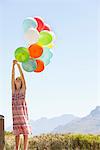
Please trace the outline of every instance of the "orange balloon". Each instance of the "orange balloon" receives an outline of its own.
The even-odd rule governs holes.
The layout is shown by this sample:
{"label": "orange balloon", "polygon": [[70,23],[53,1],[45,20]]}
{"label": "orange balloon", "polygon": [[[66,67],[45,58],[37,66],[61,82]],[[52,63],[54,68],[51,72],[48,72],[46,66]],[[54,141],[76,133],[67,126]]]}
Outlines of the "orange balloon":
{"label": "orange balloon", "polygon": [[36,44],[32,44],[28,49],[31,57],[33,58],[37,58],[41,56],[43,52],[43,49],[40,45]]}
{"label": "orange balloon", "polygon": [[37,66],[36,70],[33,71],[35,72],[42,72],[44,69],[44,62],[40,60],[36,60]]}

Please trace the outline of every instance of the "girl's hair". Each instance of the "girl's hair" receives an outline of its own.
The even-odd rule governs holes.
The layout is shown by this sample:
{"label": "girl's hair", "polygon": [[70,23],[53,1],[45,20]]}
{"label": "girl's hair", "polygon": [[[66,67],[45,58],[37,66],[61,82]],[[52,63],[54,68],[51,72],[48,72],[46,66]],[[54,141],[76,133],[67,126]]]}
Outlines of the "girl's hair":
{"label": "girl's hair", "polygon": [[[21,88],[22,90],[22,81],[20,77],[17,77],[16,80],[18,80],[18,78],[21,82],[20,90]],[[15,90],[17,90],[16,85],[15,83]]]}

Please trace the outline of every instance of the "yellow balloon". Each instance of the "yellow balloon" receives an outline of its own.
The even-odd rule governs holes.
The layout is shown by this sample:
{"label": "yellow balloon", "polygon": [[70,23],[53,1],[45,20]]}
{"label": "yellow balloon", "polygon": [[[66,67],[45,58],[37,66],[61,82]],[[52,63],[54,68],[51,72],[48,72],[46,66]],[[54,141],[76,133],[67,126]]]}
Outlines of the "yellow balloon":
{"label": "yellow balloon", "polygon": [[44,46],[38,42],[36,44],[42,47]]}
{"label": "yellow balloon", "polygon": [[47,46],[49,48],[53,48],[54,46],[54,44],[52,43]]}
{"label": "yellow balloon", "polygon": [[54,47],[54,43],[50,43],[49,45],[44,46],[37,42],[38,45],[42,47],[45,47],[50,48],[50,49]]}

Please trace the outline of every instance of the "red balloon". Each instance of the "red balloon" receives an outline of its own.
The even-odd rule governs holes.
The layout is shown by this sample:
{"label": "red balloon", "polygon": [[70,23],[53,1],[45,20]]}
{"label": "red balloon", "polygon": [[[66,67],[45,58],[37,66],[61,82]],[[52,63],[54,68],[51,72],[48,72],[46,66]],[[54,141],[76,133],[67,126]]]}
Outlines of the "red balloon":
{"label": "red balloon", "polygon": [[46,30],[51,31],[50,27],[49,26],[45,24],[43,30]]}
{"label": "red balloon", "polygon": [[41,56],[43,52],[43,48],[37,44],[34,44],[30,45],[30,47],[28,49],[31,57],[33,58],[37,58]]}
{"label": "red balloon", "polygon": [[36,72],[38,73],[43,71],[44,69],[44,62],[41,60],[36,60],[37,66],[36,70],[33,71]]}
{"label": "red balloon", "polygon": [[37,28],[37,29],[39,32],[43,30],[44,26],[44,23],[42,19],[38,17],[33,18],[36,20],[38,25]]}

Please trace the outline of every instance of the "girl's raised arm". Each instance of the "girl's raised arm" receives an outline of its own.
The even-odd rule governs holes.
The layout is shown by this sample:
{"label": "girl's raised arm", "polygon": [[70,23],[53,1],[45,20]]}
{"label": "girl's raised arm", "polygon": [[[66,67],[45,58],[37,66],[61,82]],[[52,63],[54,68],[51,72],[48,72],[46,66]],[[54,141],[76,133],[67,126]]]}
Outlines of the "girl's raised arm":
{"label": "girl's raised arm", "polygon": [[14,84],[15,78],[15,70],[14,65],[15,67],[15,61],[13,60],[12,73],[12,84],[11,82],[12,86],[12,93],[16,92],[15,91],[15,82]]}
{"label": "girl's raised arm", "polygon": [[22,88],[26,89],[26,84],[25,80],[24,75],[20,66],[20,64],[16,63],[18,67],[21,77],[22,81]]}

